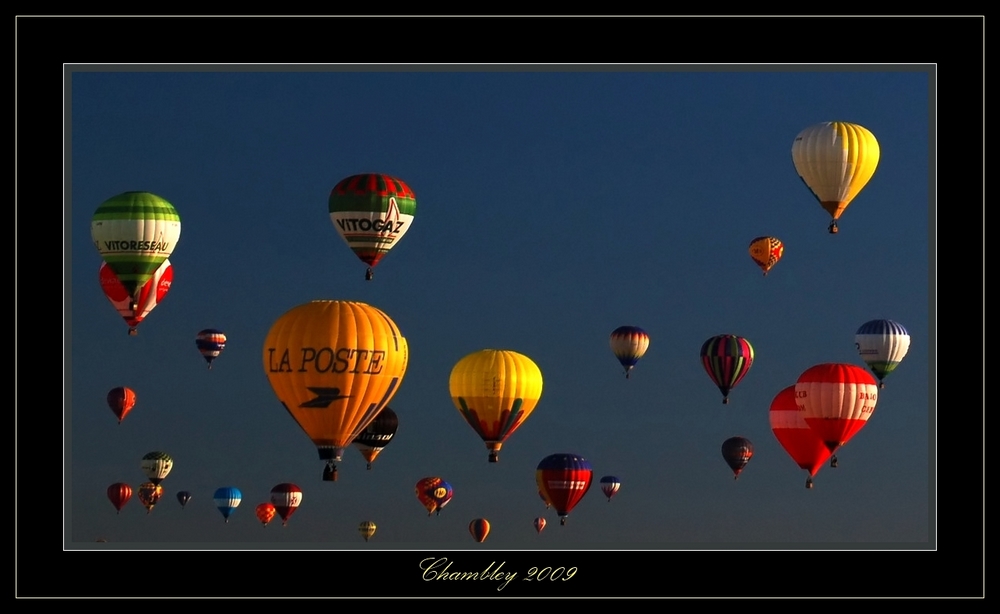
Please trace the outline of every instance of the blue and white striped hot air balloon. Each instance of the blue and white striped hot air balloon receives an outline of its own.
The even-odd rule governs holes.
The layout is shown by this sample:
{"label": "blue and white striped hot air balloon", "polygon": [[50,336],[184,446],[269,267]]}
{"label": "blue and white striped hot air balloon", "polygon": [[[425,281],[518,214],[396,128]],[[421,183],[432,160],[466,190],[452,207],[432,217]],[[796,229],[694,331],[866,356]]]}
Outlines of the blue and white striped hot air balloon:
{"label": "blue and white striped hot air balloon", "polygon": [[910,336],[906,329],[898,323],[888,319],[880,319],[867,322],[858,329],[855,338],[855,344],[861,357],[878,379],[880,388],[884,387],[883,379],[897,367],[906,354],[910,345]]}
{"label": "blue and white striped hot air balloon", "polygon": [[214,492],[214,501],[227,523],[231,515],[239,505],[242,499],[242,494],[240,490],[234,487],[221,487]]}

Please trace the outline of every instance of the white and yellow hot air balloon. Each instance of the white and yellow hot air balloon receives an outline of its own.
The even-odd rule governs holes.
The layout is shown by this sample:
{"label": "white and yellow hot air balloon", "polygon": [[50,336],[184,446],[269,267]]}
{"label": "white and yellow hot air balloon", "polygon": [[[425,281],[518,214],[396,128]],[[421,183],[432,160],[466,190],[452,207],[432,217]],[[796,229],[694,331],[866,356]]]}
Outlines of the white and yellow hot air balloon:
{"label": "white and yellow hot air balloon", "polygon": [[263,346],[263,366],[269,381],[281,403],[317,447],[321,459],[328,462],[322,478],[327,481],[337,480],[336,462],[341,461],[344,451],[387,405],[399,388],[408,363],[408,345],[395,323],[381,310],[360,302],[329,300],[317,300],[295,307],[280,317],[270,329]]}
{"label": "white and yellow hot air balloon", "polygon": [[845,122],[823,122],[804,129],[794,140],[791,153],[794,166],[799,176],[832,218],[829,228],[831,235],[838,231],[837,222],[846,208],[873,176],[880,158],[880,149],[877,140],[869,130],[859,125]]}

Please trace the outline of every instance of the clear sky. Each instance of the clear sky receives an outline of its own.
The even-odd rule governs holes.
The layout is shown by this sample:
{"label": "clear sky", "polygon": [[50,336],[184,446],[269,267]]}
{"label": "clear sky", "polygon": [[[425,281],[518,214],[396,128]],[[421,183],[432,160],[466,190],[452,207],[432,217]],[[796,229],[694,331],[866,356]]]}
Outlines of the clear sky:
{"label": "clear sky", "polygon": [[[936,536],[935,387],[931,211],[935,208],[932,148],[936,94],[929,66],[644,66],[424,69],[280,65],[264,67],[75,66],[66,82],[67,156],[65,499],[64,549],[302,549],[434,552],[810,549],[934,549]],[[316,448],[279,403],[261,366],[264,336],[283,312],[314,299],[358,300],[385,310],[408,339],[411,362],[391,406],[401,422],[397,434],[368,471],[359,452],[348,449],[336,483],[323,482]],[[862,363],[853,343],[861,323],[882,317],[904,324],[913,339],[904,361],[887,379],[869,424],[839,452],[840,466],[819,471],[814,489],[776,440],[767,421],[771,399],[814,363]],[[182,222],[170,292],[132,337],[98,285],[99,255],[90,237],[90,220],[101,201],[127,190],[151,191],[174,203]],[[459,358],[482,348],[512,349],[531,357],[541,369],[545,387],[536,410],[505,444],[497,464],[449,399],[448,375]],[[824,121],[853,121],[873,131],[882,151],[876,174],[843,214],[838,235],[827,234],[828,215],[797,176],[790,156],[792,141],[802,128]],[[412,229],[376,268],[372,282],[329,220],[326,197],[339,179],[366,171],[403,178],[417,195]],[[594,466],[594,485],[563,526],[539,498],[534,473],[541,458],[557,452],[579,453]],[[739,334],[754,344],[755,362],[726,405],[698,359],[702,342],[721,333]],[[112,482],[141,483],[140,457],[156,449],[174,457],[164,499],[148,515],[135,496],[118,515],[104,493]],[[627,381],[607,342],[611,331],[622,324],[640,326],[650,334],[650,348]],[[261,527],[252,510],[281,481],[300,485],[304,501],[290,521]],[[454,499],[432,518],[414,496],[414,483],[438,475],[454,486]],[[751,238],[776,235],[785,245],[784,257],[765,278],[746,252]],[[721,442],[737,434],[753,441],[755,454],[737,481],[721,456]],[[195,347],[195,333],[207,327],[223,330],[229,343],[210,371]],[[104,398],[115,385],[135,389],[139,403],[119,426]],[[211,500],[218,486],[238,486],[245,498],[227,524]],[[484,544],[474,543],[467,526],[476,517],[488,518],[493,529]],[[609,503],[596,482],[606,474],[621,478],[621,490]],[[377,523],[377,534],[366,544],[356,531],[363,519]],[[194,494],[185,509],[173,497],[182,489]],[[540,534],[531,524],[540,515],[550,523]]]}

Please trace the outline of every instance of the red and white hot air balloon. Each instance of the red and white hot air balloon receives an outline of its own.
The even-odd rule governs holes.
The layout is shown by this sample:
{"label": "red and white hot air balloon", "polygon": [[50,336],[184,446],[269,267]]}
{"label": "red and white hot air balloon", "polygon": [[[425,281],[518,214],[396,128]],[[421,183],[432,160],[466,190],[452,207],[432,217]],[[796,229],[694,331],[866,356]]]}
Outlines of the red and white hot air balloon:
{"label": "red and white hot air balloon", "polygon": [[173,273],[172,266],[169,260],[164,260],[160,266],[155,270],[151,278],[140,288],[137,301],[133,302],[133,298],[121,282],[111,267],[105,263],[101,264],[99,275],[100,284],[105,295],[124,320],[129,327],[128,333],[131,337],[137,334],[137,326],[166,296],[172,285]]}
{"label": "red and white hot air balloon", "polygon": [[813,478],[827,459],[831,456],[831,452],[816,432],[812,430],[805,420],[803,412],[796,403],[794,384],[785,388],[778,393],[772,401],[769,410],[769,420],[772,431],[780,444],[799,467],[808,472],[806,488],[813,488]]}
{"label": "red and white hot air balloon", "polygon": [[[801,374],[795,385],[796,405],[802,409],[805,421],[833,454],[865,426],[874,411],[878,396],[878,384],[869,371],[856,365],[840,363],[826,363],[813,366]],[[831,466],[836,466],[836,455],[831,458]]]}
{"label": "red and white hot air balloon", "polygon": [[270,493],[270,501],[274,506],[278,515],[282,518],[283,526],[286,525],[288,520],[297,509],[301,503],[303,494],[301,490],[297,485],[289,483],[283,483],[275,486]]}

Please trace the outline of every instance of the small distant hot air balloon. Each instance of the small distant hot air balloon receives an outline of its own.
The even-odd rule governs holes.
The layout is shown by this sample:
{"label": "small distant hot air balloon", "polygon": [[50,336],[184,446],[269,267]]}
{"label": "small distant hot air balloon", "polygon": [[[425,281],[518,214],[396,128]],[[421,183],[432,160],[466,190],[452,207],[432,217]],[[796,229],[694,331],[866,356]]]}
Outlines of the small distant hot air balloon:
{"label": "small distant hot air balloon", "polygon": [[599,482],[601,488],[610,503],[613,496],[619,491],[621,484],[620,480],[615,476],[608,475],[601,478]]}
{"label": "small distant hot air balloon", "polygon": [[359,524],[359,532],[365,540],[367,542],[375,533],[377,528],[375,523],[371,521],[364,521]]}
{"label": "small distant hot air balloon", "polygon": [[118,279],[112,268],[106,263],[102,262],[99,272],[99,280],[103,291],[105,295],[128,326],[128,333],[131,337],[137,335],[137,327],[165,297],[171,288],[173,276],[173,270],[169,259],[163,261],[150,278],[140,289],[137,297],[132,297]]}
{"label": "small distant hot air balloon", "polygon": [[215,329],[205,329],[196,334],[196,344],[197,348],[208,364],[208,368],[211,369],[213,361],[220,355],[224,348],[227,340],[226,336],[222,331]]}
{"label": "small distant hot air balloon", "polygon": [[275,506],[269,502],[261,503],[256,506],[255,512],[257,519],[261,522],[264,527],[273,519],[277,512]]}
{"label": "small distant hot air balloon", "polygon": [[182,507],[182,509],[186,507],[187,503],[191,500],[192,494],[188,491],[179,491],[176,495],[178,501]]}
{"label": "small distant hot air balloon", "polygon": [[132,495],[132,489],[128,484],[119,482],[111,485],[107,488],[107,496],[119,514],[122,508],[130,499]]}
{"label": "small distant hot air balloon", "polygon": [[148,453],[141,458],[140,468],[146,476],[154,485],[158,485],[169,473],[173,467],[174,461],[168,454],[158,451]]}
{"label": "small distant hot air balloon", "polygon": [[379,413],[373,421],[354,439],[353,444],[367,461],[367,470],[371,469],[374,460],[395,435],[398,427],[398,417],[392,409],[386,406]]}
{"label": "small distant hot air balloon", "polygon": [[298,508],[302,500],[303,494],[301,490],[297,485],[289,483],[282,483],[273,487],[270,493],[270,498],[271,502],[275,507],[277,512],[283,521],[283,526],[287,525],[287,521]]}
{"label": "small distant hot air balloon", "polygon": [[752,259],[763,271],[763,275],[766,276],[770,269],[782,258],[784,247],[782,242],[778,238],[767,236],[762,236],[752,240],[749,246],[749,252]]}
{"label": "small distant hot air balloon", "polygon": [[490,531],[490,523],[484,518],[476,518],[470,522],[469,527],[470,533],[476,541],[481,543],[484,542]]}
{"label": "small distant hot air balloon", "polygon": [[748,340],[739,336],[728,334],[715,336],[705,341],[701,349],[701,357],[702,363],[707,373],[723,394],[723,404],[728,404],[729,400],[728,396],[730,391],[743,379],[749,370],[754,360],[754,351]]}
{"label": "small distant hot air balloon", "polygon": [[125,387],[117,387],[110,390],[107,395],[107,403],[110,408],[117,418],[119,425],[136,404],[136,394],[132,389]]}
{"label": "small distant hot air balloon", "polygon": [[449,390],[454,404],[462,416],[484,442],[489,451],[488,462],[498,462],[498,454],[503,444],[533,412],[541,396],[543,384],[541,371],[531,359],[520,353],[508,350],[485,349],[465,356],[452,369],[449,380]]}
{"label": "small distant hot air balloon", "polygon": [[536,468],[536,482],[539,488],[545,495],[560,516],[560,524],[565,525],[568,514],[579,502],[590,488],[593,475],[592,468],[589,461],[578,455],[574,454],[559,453],[545,457]]}
{"label": "small distant hot air balloon", "polygon": [[736,480],[753,455],[753,444],[746,438],[737,436],[725,440],[722,445],[722,455],[726,462],[732,470],[734,474],[734,480]]}
{"label": "small distant hot air balloon", "polygon": [[158,484],[150,482],[145,482],[138,487],[137,496],[139,500],[146,509],[148,515],[164,494],[164,488]]}
{"label": "small distant hot air balloon", "polygon": [[798,466],[808,472],[806,488],[813,488],[813,479],[826,460],[831,457],[831,452],[816,433],[807,424],[802,411],[796,403],[794,384],[785,388],[778,393],[772,401],[769,410],[769,419],[772,431],[781,445]]}
{"label": "small distant hot air balloon", "polygon": [[533,521],[533,525],[536,530],[536,532],[540,534],[545,527],[548,522],[542,517],[536,517]]}
{"label": "small distant hot air balloon", "polygon": [[878,387],[874,378],[867,370],[852,364],[826,363],[812,366],[800,375],[795,385],[796,404],[802,409],[805,421],[824,443],[833,455],[831,459],[831,467],[837,467],[836,451],[864,427],[874,411],[878,397]]}
{"label": "small distant hot air balloon", "polygon": [[240,490],[234,487],[221,487],[216,490],[213,497],[215,503],[227,523],[231,515],[240,504],[242,498],[242,494]]}
{"label": "small distant hot air balloon", "polygon": [[871,320],[864,324],[856,331],[855,344],[861,357],[878,379],[880,388],[884,388],[883,379],[897,367],[908,351],[910,344],[910,336],[906,329],[898,323],[891,320]]}
{"label": "small distant hot air balloon", "polygon": [[621,326],[612,331],[610,338],[610,347],[615,356],[624,368],[626,379],[630,378],[630,372],[647,350],[650,342],[649,336],[643,329],[633,326]]}
{"label": "small distant hot air balloon", "polygon": [[416,496],[428,511],[428,516],[435,514],[440,514],[441,509],[450,501],[453,495],[453,489],[450,484],[438,477],[427,477],[418,481],[415,487]]}
{"label": "small distant hot air balloon", "polygon": [[403,181],[385,174],[367,173],[350,176],[340,181],[332,190],[328,200],[328,209],[331,220],[337,231],[359,259],[367,264],[366,279],[371,280],[373,276],[373,269],[392,247],[396,245],[411,226],[416,208],[416,198],[412,189]]}
{"label": "small distant hot air balloon", "polygon": [[837,223],[842,213],[872,177],[879,161],[880,149],[877,140],[869,130],[859,125],[845,122],[823,122],[806,128],[795,137],[791,152],[794,166],[801,179],[832,218],[829,228],[831,235],[838,232]]}

